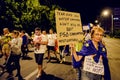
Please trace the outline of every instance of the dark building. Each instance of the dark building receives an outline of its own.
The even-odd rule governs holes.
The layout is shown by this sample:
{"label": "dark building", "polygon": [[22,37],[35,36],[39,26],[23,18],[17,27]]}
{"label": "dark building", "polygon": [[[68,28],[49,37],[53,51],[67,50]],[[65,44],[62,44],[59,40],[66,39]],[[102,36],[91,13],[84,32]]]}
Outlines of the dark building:
{"label": "dark building", "polygon": [[114,8],[113,11],[113,24],[114,28],[112,29],[114,29],[114,33],[118,36],[120,36],[120,8]]}
{"label": "dark building", "polygon": [[114,26],[114,30],[116,30],[120,29],[120,8],[114,8],[113,11],[114,19],[113,17],[114,23],[113,21]]}
{"label": "dark building", "polygon": [[104,29],[106,32],[106,33],[117,36],[120,36],[120,8],[113,8],[111,14],[110,15],[106,17],[102,16],[99,18],[97,19],[101,21],[101,25]]}

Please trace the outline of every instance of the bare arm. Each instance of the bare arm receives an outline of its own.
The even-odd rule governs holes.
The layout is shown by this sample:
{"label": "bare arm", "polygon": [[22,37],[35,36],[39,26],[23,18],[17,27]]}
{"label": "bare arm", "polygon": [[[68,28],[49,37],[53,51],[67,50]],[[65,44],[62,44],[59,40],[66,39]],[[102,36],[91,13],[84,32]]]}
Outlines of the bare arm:
{"label": "bare arm", "polygon": [[71,52],[74,57],[76,61],[80,61],[81,60],[83,56],[77,55],[75,48],[76,47],[72,45],[71,48]]}
{"label": "bare arm", "polygon": [[48,43],[48,41],[41,41],[40,44],[45,45],[49,44]]}

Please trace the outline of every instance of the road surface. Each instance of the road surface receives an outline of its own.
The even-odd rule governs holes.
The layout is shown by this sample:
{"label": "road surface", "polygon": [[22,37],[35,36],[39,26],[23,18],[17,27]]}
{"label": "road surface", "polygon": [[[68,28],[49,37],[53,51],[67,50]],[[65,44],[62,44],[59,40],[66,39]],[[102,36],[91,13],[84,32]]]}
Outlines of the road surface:
{"label": "road surface", "polygon": [[[57,60],[52,60],[52,63],[47,63],[47,61],[48,60],[44,59],[44,63],[43,67],[47,77],[47,78],[51,79],[49,78],[54,78],[54,80],[77,80],[76,77],[77,79],[76,70],[72,67],[71,62],[71,56],[66,56],[66,62],[62,64],[61,64],[57,62],[55,61]],[[111,74],[112,80],[120,80],[120,76],[119,75],[120,71],[119,67],[120,69],[120,39],[110,38],[104,38],[104,40],[106,44],[108,55],[109,62]],[[20,59],[22,60],[20,62],[21,64],[21,73],[23,77],[27,80],[36,80],[37,66],[34,59],[34,54],[33,52],[29,52],[29,54],[28,54],[30,58],[29,58],[25,60]],[[0,76],[0,80],[6,80],[6,76],[9,74],[5,73],[1,78]],[[4,62],[3,59],[0,59],[0,64],[2,64]],[[16,71],[14,71],[14,76],[16,73]],[[15,80],[18,80],[16,79],[18,78],[14,77]],[[45,58],[46,56],[48,54],[45,54]],[[54,55],[51,56],[54,57]]]}

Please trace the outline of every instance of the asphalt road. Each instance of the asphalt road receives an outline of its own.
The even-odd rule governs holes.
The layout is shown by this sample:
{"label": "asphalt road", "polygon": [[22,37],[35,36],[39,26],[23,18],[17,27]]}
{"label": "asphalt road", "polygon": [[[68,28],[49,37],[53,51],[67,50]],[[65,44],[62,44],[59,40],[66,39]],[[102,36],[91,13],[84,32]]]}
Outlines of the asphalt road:
{"label": "asphalt road", "polygon": [[[47,63],[47,61],[45,58],[44,61],[43,65],[44,71],[46,74],[46,78],[47,76],[46,80],[48,79],[53,80],[51,79],[58,80],[76,80],[77,76],[76,74],[76,70],[72,68],[71,61],[71,56],[66,56],[66,62],[62,63],[63,64],[58,63],[54,58],[51,63]],[[119,75],[120,71],[119,66],[120,68],[120,39],[110,38],[104,38],[104,40],[106,44],[108,55],[109,62],[111,74],[112,80],[120,80],[120,76]],[[33,52],[29,52],[29,58],[28,58],[24,60],[21,59],[20,64],[21,62],[21,73],[24,78],[24,79],[29,80],[36,80],[37,66],[34,59],[34,54]],[[7,77],[8,73],[5,73],[4,75],[0,77],[0,80],[6,80],[6,75]],[[1,64],[5,61],[2,59],[0,59],[0,64]],[[14,80],[18,80],[16,79],[18,78],[14,77]],[[14,71],[14,75],[16,74],[16,71]],[[53,53],[52,56],[53,57],[54,57]],[[45,56],[46,58],[46,53]],[[59,58],[59,55],[58,56]]]}
{"label": "asphalt road", "polygon": [[111,74],[112,80],[120,80],[120,73],[119,75],[120,71],[120,39],[110,38],[106,38],[104,39],[106,44],[108,55],[109,62]]}

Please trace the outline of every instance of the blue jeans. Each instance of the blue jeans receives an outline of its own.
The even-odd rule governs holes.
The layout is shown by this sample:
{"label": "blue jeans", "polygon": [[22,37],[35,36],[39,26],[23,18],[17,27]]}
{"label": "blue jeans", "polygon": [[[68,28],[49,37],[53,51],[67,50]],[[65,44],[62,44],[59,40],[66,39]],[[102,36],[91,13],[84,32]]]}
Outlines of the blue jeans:
{"label": "blue jeans", "polygon": [[77,75],[77,80],[81,80],[81,67],[77,68],[76,67]]}
{"label": "blue jeans", "polygon": [[92,73],[82,70],[81,69],[82,73],[81,80],[102,80],[102,75],[100,75]]}

